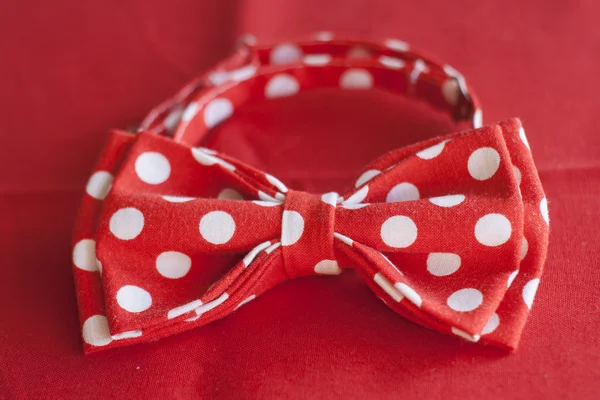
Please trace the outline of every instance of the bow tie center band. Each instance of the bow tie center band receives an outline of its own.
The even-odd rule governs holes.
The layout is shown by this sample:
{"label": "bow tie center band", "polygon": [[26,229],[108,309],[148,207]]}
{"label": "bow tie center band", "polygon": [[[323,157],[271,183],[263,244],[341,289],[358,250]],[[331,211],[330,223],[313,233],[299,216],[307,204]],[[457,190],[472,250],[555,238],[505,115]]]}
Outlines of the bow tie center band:
{"label": "bow tie center band", "polygon": [[[549,226],[547,203],[521,123],[517,118],[481,128],[481,110],[473,91],[458,70],[418,53],[400,40],[370,42],[321,36],[273,45],[242,44],[232,56],[185,86],[180,92],[151,111],[136,134],[113,130],[87,186],[74,235],[73,266],[85,353],[154,340],[201,326],[223,317],[287,279],[311,275],[339,275],[345,269],[354,269],[377,296],[399,315],[431,330],[511,350],[516,348],[538,286],[546,254]],[[289,189],[281,180],[224,154],[202,146],[211,131],[249,102],[287,97],[318,87],[355,91],[379,89],[422,101],[460,121],[469,122],[475,129],[426,140],[389,152],[367,165],[345,193],[311,193]]]}

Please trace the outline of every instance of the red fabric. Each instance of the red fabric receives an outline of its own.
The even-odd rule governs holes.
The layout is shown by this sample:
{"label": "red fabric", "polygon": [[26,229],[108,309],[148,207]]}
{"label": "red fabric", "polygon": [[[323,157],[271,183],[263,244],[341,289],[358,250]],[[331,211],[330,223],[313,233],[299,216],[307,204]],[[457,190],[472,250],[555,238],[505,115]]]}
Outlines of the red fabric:
{"label": "red fabric", "polygon": [[[0,156],[2,266],[0,270],[0,392],[7,398],[158,397],[254,398],[393,397],[436,398],[442,393],[451,398],[594,398],[597,394],[599,357],[597,289],[600,285],[597,213],[600,144],[595,127],[597,59],[592,56],[600,41],[594,18],[599,11],[595,3],[571,3],[471,2],[463,8],[449,2],[371,3],[274,2],[265,0],[216,5],[210,2],[115,4],[20,2],[5,5],[0,16],[1,42],[5,56],[0,66],[2,119],[5,123]],[[508,356],[492,348],[468,343],[415,326],[387,309],[354,274],[345,273],[338,277],[309,277],[286,282],[225,318],[195,330],[152,343],[117,349],[89,356],[82,356],[71,267],[71,231],[81,194],[110,128],[138,121],[148,109],[229,51],[234,33],[249,31],[266,40],[312,32],[321,29],[399,37],[458,66],[479,92],[489,122],[517,114],[525,123],[534,158],[549,200],[552,228],[548,259],[532,313],[518,351]],[[274,174],[293,188],[311,191],[342,190],[368,162],[389,150],[456,129],[448,119],[384,94],[337,94],[324,92],[244,107],[209,138],[210,146]],[[285,135],[290,146],[269,154],[273,138]],[[342,136],[346,145],[332,158],[330,149]]]}

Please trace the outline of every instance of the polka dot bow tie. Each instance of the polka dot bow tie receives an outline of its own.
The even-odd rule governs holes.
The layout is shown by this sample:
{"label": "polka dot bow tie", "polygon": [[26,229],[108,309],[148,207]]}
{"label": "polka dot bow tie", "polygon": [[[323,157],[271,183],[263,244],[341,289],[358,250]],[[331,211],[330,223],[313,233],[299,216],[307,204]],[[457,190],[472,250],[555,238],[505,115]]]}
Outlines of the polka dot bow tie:
{"label": "polka dot bow tie", "polygon": [[[472,91],[459,71],[419,54],[397,39],[374,43],[336,38],[323,32],[312,39],[269,46],[258,45],[248,38],[231,57],[187,85],[178,94],[152,111],[136,134],[113,131],[86,189],[76,229],[73,260],[85,352],[150,341],[201,326],[225,316],[286,279],[310,275],[339,275],[344,267],[354,269],[385,304],[410,321],[439,332],[508,349],[515,349],[537,289],[546,253],[549,227],[547,204],[521,123],[517,118],[481,128],[481,110]],[[366,167],[348,192],[316,194],[291,190],[277,178],[210,149],[198,146],[210,131],[250,100],[287,97],[316,87],[335,87],[345,90],[382,89],[420,99],[460,121],[468,121],[475,129],[429,140],[387,153]]]}

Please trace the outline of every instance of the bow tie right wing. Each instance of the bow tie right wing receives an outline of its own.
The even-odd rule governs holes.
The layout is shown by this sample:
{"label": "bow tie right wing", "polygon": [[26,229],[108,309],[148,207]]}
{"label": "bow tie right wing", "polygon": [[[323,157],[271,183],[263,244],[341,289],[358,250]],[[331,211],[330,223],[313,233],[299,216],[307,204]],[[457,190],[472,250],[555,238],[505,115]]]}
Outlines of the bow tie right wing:
{"label": "bow tie right wing", "polygon": [[482,334],[484,342],[510,349],[516,347],[534,295],[546,252],[548,228],[544,196],[519,120],[511,120],[504,123],[415,145],[389,153],[367,168],[359,179],[357,188],[350,196],[351,204],[342,205],[336,218],[336,232],[344,239],[337,242],[337,249],[351,260],[372,288],[390,307],[413,321],[439,331],[454,334],[476,342]]}

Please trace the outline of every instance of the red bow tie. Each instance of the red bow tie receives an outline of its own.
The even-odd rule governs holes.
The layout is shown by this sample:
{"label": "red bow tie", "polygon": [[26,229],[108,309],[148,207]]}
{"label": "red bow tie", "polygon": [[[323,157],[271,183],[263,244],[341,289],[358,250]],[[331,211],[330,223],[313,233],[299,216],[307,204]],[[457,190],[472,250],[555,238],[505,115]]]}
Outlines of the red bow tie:
{"label": "red bow tie", "polygon": [[351,91],[376,87],[420,98],[460,119],[480,125],[481,115],[474,95],[458,71],[421,56],[396,39],[378,44],[319,37],[315,40],[269,47],[243,46],[230,59],[193,82],[150,114],[137,135],[113,132],[86,190],[76,231],[73,259],[85,352],[154,340],[218,320],[288,278],[310,275],[336,275],[352,267],[390,308],[416,323],[441,332],[514,350],[536,293],[546,252],[548,233],[548,206],[520,122],[515,119],[491,126],[437,138],[392,151],[366,167],[348,193],[313,194],[289,189],[280,180],[227,156],[197,145],[207,132],[251,99],[289,96],[313,87],[340,87]]}

